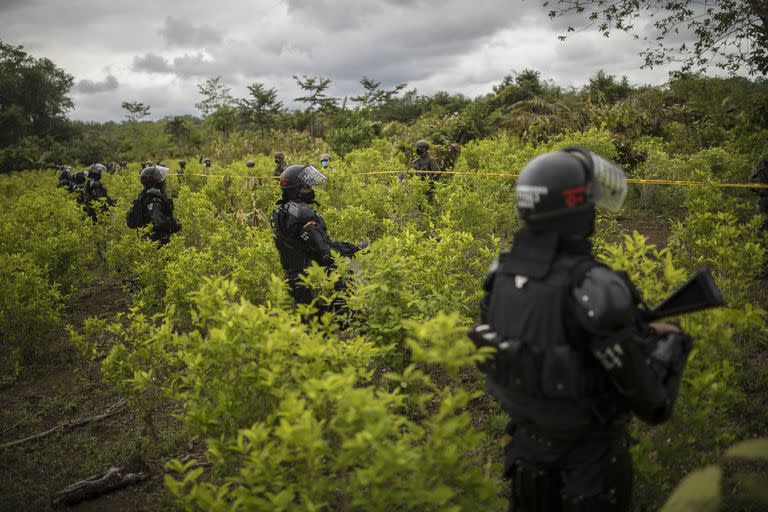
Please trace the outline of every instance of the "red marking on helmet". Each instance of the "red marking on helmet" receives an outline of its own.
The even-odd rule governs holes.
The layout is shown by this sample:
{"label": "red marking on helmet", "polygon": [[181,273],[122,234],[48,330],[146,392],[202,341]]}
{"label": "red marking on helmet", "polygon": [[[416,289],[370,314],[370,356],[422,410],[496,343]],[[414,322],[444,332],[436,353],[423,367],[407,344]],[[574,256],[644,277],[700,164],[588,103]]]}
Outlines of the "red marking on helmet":
{"label": "red marking on helmet", "polygon": [[580,186],[572,188],[566,189],[561,192],[563,196],[565,201],[565,205],[569,208],[573,208],[578,206],[584,204],[586,200],[586,186]]}
{"label": "red marking on helmet", "polygon": [[280,185],[282,186],[286,186],[290,185],[290,180],[287,178],[281,178],[280,181]]}

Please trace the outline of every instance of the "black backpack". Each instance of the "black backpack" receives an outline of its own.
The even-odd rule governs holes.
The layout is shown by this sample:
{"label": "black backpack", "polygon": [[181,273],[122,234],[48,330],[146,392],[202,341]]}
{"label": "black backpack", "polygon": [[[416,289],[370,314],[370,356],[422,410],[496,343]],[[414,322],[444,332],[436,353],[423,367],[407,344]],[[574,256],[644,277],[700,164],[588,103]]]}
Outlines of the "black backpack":
{"label": "black backpack", "polygon": [[134,200],[126,215],[126,222],[128,227],[132,229],[137,229],[145,225],[144,217],[142,209],[144,204],[143,197],[143,192],[138,198]]}
{"label": "black backpack", "polygon": [[164,197],[160,203],[155,203],[151,211],[151,221],[153,226],[153,230],[157,233],[170,234],[180,231],[181,225],[175,218],[173,214],[173,203],[171,198]]}

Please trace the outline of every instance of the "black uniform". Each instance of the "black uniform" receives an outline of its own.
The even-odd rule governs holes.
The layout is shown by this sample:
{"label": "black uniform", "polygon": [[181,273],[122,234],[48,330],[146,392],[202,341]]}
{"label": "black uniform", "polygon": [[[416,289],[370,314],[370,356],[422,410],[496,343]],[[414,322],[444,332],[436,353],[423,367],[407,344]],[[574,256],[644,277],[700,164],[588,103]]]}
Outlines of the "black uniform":
{"label": "black uniform", "polygon": [[[331,251],[336,250],[343,256],[351,256],[360,249],[353,243],[333,241],[327,233],[327,227],[323,217],[308,204],[295,199],[278,202],[279,206],[271,214],[270,221],[274,236],[274,240],[279,253],[285,277],[288,281],[292,296],[297,303],[310,303],[313,298],[313,292],[301,284],[300,277],[305,269],[314,261],[319,265],[328,269],[335,268]],[[343,289],[345,284],[341,281],[336,285],[338,289]]]}
{"label": "black uniform", "polygon": [[129,228],[136,229],[149,225],[153,226],[148,234],[150,239],[164,245],[169,241],[172,234],[181,230],[181,225],[174,216],[174,204],[173,199],[167,196],[165,190],[165,183],[167,168],[152,165],[143,169],[141,173],[141,179],[144,189],[133,203],[127,214],[126,220]]}
{"label": "black uniform", "polygon": [[84,203],[84,190],[87,180],[87,175],[85,171],[78,171],[72,174],[70,185],[68,190],[75,196],[76,200],[80,203]]}
{"label": "black uniform", "polygon": [[71,175],[69,170],[62,166],[59,169],[59,173],[57,187],[59,188],[70,189],[72,185]]}
{"label": "black uniform", "polygon": [[[104,185],[98,180],[93,178],[89,178],[83,189],[83,200],[85,211],[94,222],[97,220],[97,209],[102,212],[106,210],[106,206],[110,206],[114,204],[114,201],[110,198]],[[100,205],[96,203],[103,198],[104,202]]]}
{"label": "black uniform", "polygon": [[278,152],[275,156],[274,160],[276,165],[273,174],[275,177],[279,177],[285,171],[286,167],[285,159],[283,154]]}
{"label": "black uniform", "polygon": [[[494,261],[485,282],[481,310],[482,324],[469,334],[477,345],[497,347],[496,355],[480,367],[487,375],[486,387],[510,417],[511,442],[505,447],[505,476],[512,480],[510,510],[521,512],[578,511],[628,511],[631,493],[632,469],[626,426],[632,413],[650,424],[662,423],[670,417],[686,359],[691,347],[690,338],[678,332],[659,335],[639,319],[637,291],[624,274],[616,272],[595,260],[588,237],[594,227],[594,200],[620,206],[627,188],[604,160],[585,173],[578,157],[562,151],[539,157],[522,170],[516,194],[518,210],[528,226],[516,234],[513,246]],[[591,175],[598,172],[609,173],[604,191]]]}

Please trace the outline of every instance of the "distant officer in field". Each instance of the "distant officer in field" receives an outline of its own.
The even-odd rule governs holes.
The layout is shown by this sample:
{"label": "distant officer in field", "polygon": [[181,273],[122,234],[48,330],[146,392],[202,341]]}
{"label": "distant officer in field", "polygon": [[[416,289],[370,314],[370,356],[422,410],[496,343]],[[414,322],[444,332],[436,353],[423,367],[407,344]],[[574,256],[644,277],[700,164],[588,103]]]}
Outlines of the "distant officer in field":
{"label": "distant officer in field", "polygon": [[[768,233],[768,188],[756,188],[751,189],[758,194],[757,205],[757,210],[765,216],[764,220],[760,229],[760,234]],[[749,178],[752,184],[768,185],[768,157],[759,162]]]}
{"label": "distant officer in field", "polygon": [[109,196],[106,188],[101,182],[103,174],[107,169],[103,164],[98,163],[91,166],[88,173],[88,178],[83,190],[83,197],[84,209],[91,219],[96,223],[98,212],[105,212],[108,206],[114,205],[114,201]]}
{"label": "distant officer in field", "polygon": [[320,158],[320,162],[323,169],[328,169],[330,160],[331,160],[330,155],[326,154],[322,154]]}
{"label": "distant officer in field", "polygon": [[127,161],[121,161],[119,165],[121,171],[125,171],[127,168]]}
{"label": "distant officer in field", "polygon": [[281,176],[282,172],[286,169],[286,163],[284,154],[281,152],[276,152],[274,156],[274,161],[276,165],[273,174],[275,176]]}
{"label": "distant officer in field", "polygon": [[127,214],[126,222],[129,228],[137,229],[151,224],[149,238],[161,245],[167,244],[172,234],[181,230],[181,225],[174,216],[174,201],[166,195],[165,184],[168,168],[153,165],[142,170],[140,177],[143,189],[139,196],[133,203]]}
{"label": "distant officer in field", "polygon": [[57,188],[71,189],[72,181],[72,177],[70,171],[71,170],[68,166],[62,165],[58,167],[59,172]]}
{"label": "distant officer in field", "polygon": [[[439,171],[440,168],[436,160],[429,152],[430,147],[427,141],[422,139],[415,143],[415,149],[418,156],[411,163],[411,168],[418,171]],[[433,178],[438,175],[426,173],[417,173],[417,176]]]}
{"label": "distant officer in field", "polygon": [[495,356],[480,368],[487,374],[486,388],[510,417],[508,432],[514,436],[505,449],[505,476],[513,481],[509,509],[515,512],[628,512],[632,485],[632,466],[627,430],[632,413],[649,424],[659,424],[670,418],[692,340],[671,323],[643,321],[639,313],[639,295],[625,274],[615,271],[596,260],[589,239],[594,230],[596,206],[618,212],[628,189],[623,170],[588,150],[576,147],[537,156],[522,169],[516,188],[516,208],[526,226],[515,235],[514,244],[494,261],[484,283],[485,294],[480,306],[482,323],[469,334],[476,345],[496,347]]}
{"label": "distant officer in field", "polygon": [[[271,214],[270,223],[273,231],[275,244],[279,253],[282,266],[294,300],[298,304],[309,304],[315,296],[315,292],[301,284],[301,277],[306,269],[314,261],[324,268],[331,269],[335,267],[332,250],[339,252],[343,256],[349,257],[369,244],[364,242],[356,245],[351,243],[334,241],[329,236],[325,220],[312,206],[315,202],[315,192],[313,188],[325,184],[327,177],[311,165],[291,165],[284,170],[280,178],[280,186],[282,190],[282,199],[277,202],[278,206]],[[335,310],[343,305],[339,304],[324,305],[319,304],[320,309]],[[337,289],[342,289],[346,286],[341,280],[337,285]]]}
{"label": "distant officer in field", "polygon": [[74,194],[77,201],[81,203],[83,202],[83,191],[85,187],[87,178],[86,172],[81,170],[76,172],[72,175],[71,183],[69,191]]}
{"label": "distant officer in field", "polygon": [[[440,168],[436,160],[429,152],[429,144],[423,139],[415,142],[415,149],[418,156],[411,163],[411,167],[418,171],[439,171]],[[430,173],[421,173],[417,172],[416,175],[421,178],[427,178],[430,180],[429,187],[426,194],[428,200],[431,204],[434,194],[435,185],[434,181],[441,175]]]}

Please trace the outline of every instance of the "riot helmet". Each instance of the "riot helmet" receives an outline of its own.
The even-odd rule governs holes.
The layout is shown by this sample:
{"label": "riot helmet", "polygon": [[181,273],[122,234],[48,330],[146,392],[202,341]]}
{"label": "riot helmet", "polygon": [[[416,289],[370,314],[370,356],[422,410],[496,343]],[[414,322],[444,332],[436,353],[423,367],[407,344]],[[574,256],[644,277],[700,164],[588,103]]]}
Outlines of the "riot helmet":
{"label": "riot helmet", "polygon": [[274,160],[276,164],[280,164],[285,162],[285,157],[283,153],[281,152],[276,152],[274,156]]}
{"label": "riot helmet", "polygon": [[256,165],[255,164],[252,160],[248,160],[246,163],[246,165],[248,168],[252,168]]}
{"label": "riot helmet", "polygon": [[85,183],[86,179],[86,172],[81,170],[74,173],[73,177],[72,177],[74,184],[79,185],[81,185]]}
{"label": "riot helmet", "polygon": [[186,161],[182,160],[178,162],[179,167],[182,169],[184,169],[186,166]]}
{"label": "riot helmet", "polygon": [[59,166],[59,180],[67,180],[71,178],[69,169],[65,166],[61,165],[63,166]]}
{"label": "riot helmet", "polygon": [[102,163],[97,163],[92,165],[89,169],[88,174],[89,177],[98,181],[101,179],[102,175],[106,170],[106,168]]}
{"label": "riot helmet", "polygon": [[553,231],[566,235],[586,237],[590,235],[594,227],[595,206],[617,212],[621,207],[627,192],[627,181],[623,170],[617,165],[582,147],[569,147],[560,151],[541,155],[533,159],[523,168],[517,181],[516,194],[517,213],[533,231]]}
{"label": "riot helmet", "polygon": [[211,165],[211,160],[207,158],[206,157],[203,161],[204,166],[207,168],[209,168]]}
{"label": "riot helmet", "polygon": [[321,172],[312,166],[308,165],[295,164],[287,167],[280,175],[280,187],[284,190],[297,189],[303,186],[314,187],[322,187],[327,181],[327,177]]}
{"label": "riot helmet", "polygon": [[[327,177],[317,169],[310,165],[302,165],[298,164],[289,166],[280,174],[280,186],[283,192],[283,201],[297,199],[305,203],[310,204],[315,202],[315,191],[311,188],[324,186],[327,181]],[[301,190],[305,187],[309,187],[311,190]]]}
{"label": "riot helmet", "polygon": [[329,164],[330,158],[331,157],[327,154],[322,154],[320,158],[320,161],[323,168],[327,168]]}
{"label": "riot helmet", "polygon": [[140,178],[141,182],[145,189],[164,186],[165,180],[167,175],[168,169],[164,167],[156,166],[152,165],[144,168],[141,172]]}
{"label": "riot helmet", "polygon": [[429,149],[429,143],[425,140],[421,139],[416,142],[414,146],[415,146],[416,153],[420,156],[423,156]]}

